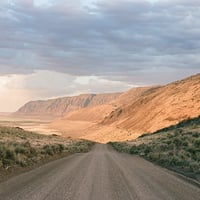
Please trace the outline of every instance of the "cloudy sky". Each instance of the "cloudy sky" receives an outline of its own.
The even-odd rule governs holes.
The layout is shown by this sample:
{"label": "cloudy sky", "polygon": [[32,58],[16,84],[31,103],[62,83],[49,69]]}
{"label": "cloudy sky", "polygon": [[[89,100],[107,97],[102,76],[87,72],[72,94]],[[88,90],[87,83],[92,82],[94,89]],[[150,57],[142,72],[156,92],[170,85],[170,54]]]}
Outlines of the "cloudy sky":
{"label": "cloudy sky", "polygon": [[25,102],[30,100],[51,98],[59,96],[74,95],[82,93],[93,93],[123,91],[136,86],[163,84],[200,72],[200,0],[73,0],[0,0],[0,111],[14,111]]}

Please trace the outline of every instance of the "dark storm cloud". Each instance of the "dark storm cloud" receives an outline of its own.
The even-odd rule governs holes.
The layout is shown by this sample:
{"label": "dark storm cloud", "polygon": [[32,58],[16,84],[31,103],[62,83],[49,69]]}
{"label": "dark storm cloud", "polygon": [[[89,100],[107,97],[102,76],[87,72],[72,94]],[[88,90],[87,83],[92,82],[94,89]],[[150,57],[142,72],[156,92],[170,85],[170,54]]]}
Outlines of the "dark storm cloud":
{"label": "dark storm cloud", "polygon": [[199,70],[200,58],[200,1],[174,0],[162,0],[152,5],[149,1],[119,0],[99,1],[94,5],[83,5],[81,0],[74,2],[68,0],[54,1],[48,6],[35,6],[34,1],[17,0],[13,1],[2,1],[0,9],[0,74],[19,73],[31,73],[35,70],[51,70],[76,75],[94,75],[108,77],[115,79],[126,79],[130,80],[140,74],[149,74],[153,79],[153,74],[165,72],[170,75],[172,72],[184,70],[190,68],[190,74]]}

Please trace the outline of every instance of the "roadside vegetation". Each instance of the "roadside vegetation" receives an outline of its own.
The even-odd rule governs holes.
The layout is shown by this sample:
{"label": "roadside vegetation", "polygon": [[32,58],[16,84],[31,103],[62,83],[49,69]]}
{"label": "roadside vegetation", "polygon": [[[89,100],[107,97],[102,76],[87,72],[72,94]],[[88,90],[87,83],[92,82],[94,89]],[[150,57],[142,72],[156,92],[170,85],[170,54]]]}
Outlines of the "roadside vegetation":
{"label": "roadside vegetation", "polygon": [[109,143],[118,151],[137,155],[141,156],[148,160],[167,168],[183,174],[192,178],[194,178],[200,181],[200,115],[199,117],[183,121],[176,125],[168,127],[151,134],[146,134],[139,137],[138,139],[124,143],[113,142]]}
{"label": "roadside vegetation", "polygon": [[80,140],[64,139],[59,136],[55,135],[50,136],[37,134],[32,132],[25,131],[18,127],[14,128],[6,127],[0,127],[0,179],[2,171],[8,171],[17,168],[23,168],[36,165],[35,164],[41,163],[46,160],[53,160],[54,158],[58,158],[69,154],[76,153],[88,152],[92,147],[94,143],[89,141]]}

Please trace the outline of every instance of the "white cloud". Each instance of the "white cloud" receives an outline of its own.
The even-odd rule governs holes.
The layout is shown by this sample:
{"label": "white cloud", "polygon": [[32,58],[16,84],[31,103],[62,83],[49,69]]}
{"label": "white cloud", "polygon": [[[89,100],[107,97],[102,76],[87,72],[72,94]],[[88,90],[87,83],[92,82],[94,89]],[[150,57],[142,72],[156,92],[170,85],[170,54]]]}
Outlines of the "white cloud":
{"label": "white cloud", "polygon": [[34,6],[39,7],[46,7],[46,8],[50,7],[54,5],[56,1],[54,0],[33,0],[33,2]]}
{"label": "white cloud", "polygon": [[5,88],[5,84],[6,86],[9,80],[7,77],[1,77],[0,80],[0,90],[3,90]]}
{"label": "white cloud", "polygon": [[14,111],[27,102],[33,100],[53,98],[65,96],[69,96],[78,95],[84,93],[102,93],[124,91],[134,86],[124,82],[108,80],[104,78],[93,76],[85,76],[79,77],[61,73],[51,71],[43,70],[39,70],[31,74],[24,75],[20,75],[0,76],[0,91],[1,89],[0,98],[0,112],[9,111]]}
{"label": "white cloud", "polygon": [[25,88],[23,88],[22,84],[25,76],[21,75],[13,75],[9,76],[0,76],[0,91],[1,89],[0,96],[0,110],[1,112],[5,112],[16,111],[18,107],[22,105],[26,102],[34,98],[34,93],[31,91]]}
{"label": "white cloud", "polygon": [[146,0],[151,3],[155,3],[159,1],[163,1],[161,0]]}

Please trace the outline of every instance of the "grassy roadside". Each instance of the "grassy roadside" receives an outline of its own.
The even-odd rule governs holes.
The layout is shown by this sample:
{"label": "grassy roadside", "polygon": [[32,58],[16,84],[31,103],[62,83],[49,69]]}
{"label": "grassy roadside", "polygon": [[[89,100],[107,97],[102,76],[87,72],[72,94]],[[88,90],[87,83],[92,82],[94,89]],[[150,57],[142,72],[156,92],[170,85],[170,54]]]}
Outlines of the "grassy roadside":
{"label": "grassy roadside", "polygon": [[0,181],[13,174],[33,167],[61,157],[63,157],[73,153],[79,153],[86,152],[90,151],[94,143],[90,141],[65,139],[60,137],[56,135],[48,136],[26,131],[20,128],[0,127]]}
{"label": "grassy roadside", "polygon": [[146,134],[133,141],[126,142],[122,143],[116,142],[112,142],[110,143],[117,151],[126,153],[135,154],[143,157],[144,158],[161,166],[172,170],[199,181],[200,181],[200,117],[197,118],[186,120],[174,126],[171,126],[151,134]]}

